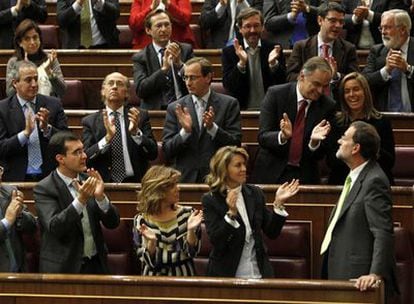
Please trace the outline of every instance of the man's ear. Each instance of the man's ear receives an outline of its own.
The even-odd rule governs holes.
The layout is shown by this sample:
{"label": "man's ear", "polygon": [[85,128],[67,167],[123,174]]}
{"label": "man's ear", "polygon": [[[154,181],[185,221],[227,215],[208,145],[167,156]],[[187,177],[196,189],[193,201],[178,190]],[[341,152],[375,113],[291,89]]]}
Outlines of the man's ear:
{"label": "man's ear", "polygon": [[145,26],[145,31],[147,35],[152,37],[151,34],[151,29],[146,27]]}
{"label": "man's ear", "polygon": [[360,153],[361,147],[359,143],[357,143],[353,146],[352,150],[352,154],[354,155]]}
{"label": "man's ear", "polygon": [[57,164],[62,164],[64,161],[64,155],[60,154],[58,154],[55,156],[55,160],[59,163]]}

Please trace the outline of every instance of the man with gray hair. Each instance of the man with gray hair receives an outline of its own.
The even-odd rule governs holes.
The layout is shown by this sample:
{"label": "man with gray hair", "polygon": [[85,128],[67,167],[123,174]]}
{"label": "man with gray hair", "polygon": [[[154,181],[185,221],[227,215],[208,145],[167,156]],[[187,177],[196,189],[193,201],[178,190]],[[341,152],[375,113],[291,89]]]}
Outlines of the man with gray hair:
{"label": "man with gray hair", "polygon": [[323,94],[332,77],[332,71],[328,62],[323,58],[316,56],[306,61],[301,70],[297,81],[275,86],[269,88],[262,104],[260,114],[260,122],[258,140],[260,146],[253,172],[252,182],[269,184],[280,183],[294,179],[299,179],[302,184],[316,184],[320,183],[318,175],[317,161],[322,154],[321,141],[325,139],[330,130],[330,125],[326,119],[334,111],[335,101],[331,98]]}
{"label": "man with gray hair", "polygon": [[414,79],[413,75],[414,53],[414,38],[410,37],[411,25],[411,20],[409,15],[405,10],[395,9],[384,12],[381,19],[380,29],[383,43],[372,47],[367,61],[367,65],[363,71],[370,85],[375,103],[376,108],[381,111],[402,112],[412,112],[414,108]]}

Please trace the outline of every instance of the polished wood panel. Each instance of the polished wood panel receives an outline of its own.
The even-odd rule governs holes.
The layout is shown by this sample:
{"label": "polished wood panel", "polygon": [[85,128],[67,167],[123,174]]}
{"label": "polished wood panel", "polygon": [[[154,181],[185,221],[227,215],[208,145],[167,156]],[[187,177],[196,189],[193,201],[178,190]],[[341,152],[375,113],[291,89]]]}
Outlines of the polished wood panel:
{"label": "polished wood panel", "polygon": [[186,277],[179,278],[132,276],[63,275],[43,274],[0,274],[0,300],[1,304],[32,303],[40,303],[44,304],[55,303],[97,304],[110,303],[249,303],[283,303],[287,304],[300,303],[304,304],[327,303],[360,303],[383,304],[384,288],[383,283],[379,286],[363,292],[357,291],[350,281],[295,280],[266,279],[254,280],[226,278]]}

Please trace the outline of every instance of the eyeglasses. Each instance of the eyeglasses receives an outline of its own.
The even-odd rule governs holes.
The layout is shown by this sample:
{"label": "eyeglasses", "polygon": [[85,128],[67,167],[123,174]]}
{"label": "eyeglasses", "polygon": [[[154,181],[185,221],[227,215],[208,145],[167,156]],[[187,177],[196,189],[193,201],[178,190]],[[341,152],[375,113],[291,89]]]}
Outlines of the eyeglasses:
{"label": "eyeglasses", "polygon": [[344,19],[340,19],[332,17],[327,17],[325,18],[329,23],[334,24],[339,23],[340,25],[344,25],[345,21]]}
{"label": "eyeglasses", "polygon": [[184,81],[194,81],[204,76],[200,75],[185,75],[182,77]]}

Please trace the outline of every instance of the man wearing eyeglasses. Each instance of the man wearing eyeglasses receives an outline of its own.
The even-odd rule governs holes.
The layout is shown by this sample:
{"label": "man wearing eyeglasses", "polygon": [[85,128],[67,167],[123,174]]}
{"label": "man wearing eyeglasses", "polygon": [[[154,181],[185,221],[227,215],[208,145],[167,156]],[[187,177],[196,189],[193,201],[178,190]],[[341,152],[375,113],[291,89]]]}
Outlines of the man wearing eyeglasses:
{"label": "man wearing eyeglasses", "polygon": [[412,26],[409,14],[403,10],[395,9],[383,13],[380,28],[383,43],[373,46],[370,51],[367,61],[367,66],[362,70],[370,85],[376,108],[381,111],[400,112],[412,112],[414,108],[414,78],[413,74],[414,56],[414,38],[409,36]]}
{"label": "man wearing eyeglasses", "polygon": [[33,63],[29,61],[18,61],[11,75],[13,85],[16,91],[16,94],[0,101],[0,162],[4,169],[3,181],[38,181],[51,172],[54,167],[54,163],[48,157],[47,145],[51,136],[58,131],[67,129],[67,119],[61,103],[59,99],[52,97],[38,94],[38,79],[37,66]]}
{"label": "man wearing eyeglasses", "polygon": [[108,229],[114,229],[119,225],[120,219],[118,211],[105,194],[105,185],[98,171],[92,168],[88,170],[86,165],[87,157],[83,145],[80,139],[70,132],[57,132],[50,140],[49,147],[51,156],[57,164],[57,168],[35,186],[33,190],[36,210],[42,233],[39,264],[39,271],[46,273],[66,273],[105,274],[109,273],[106,255],[107,251],[102,232],[101,225]]}
{"label": "man wearing eyeglasses", "polygon": [[82,140],[84,144],[88,158],[88,166],[92,167],[98,170],[105,182],[140,182],[148,167],[148,161],[157,158],[157,144],[153,135],[148,114],[146,110],[136,108],[128,105],[129,81],[127,77],[117,72],[106,75],[102,85],[101,93],[105,108],[95,113],[89,115],[82,120],[83,131]]}
{"label": "man wearing eyeglasses", "polygon": [[[0,272],[22,272],[26,271],[25,254],[24,244],[22,238],[22,233],[28,233],[33,234],[36,230],[36,220],[33,215],[29,212],[24,204],[24,194],[16,188],[2,183],[0,186]],[[4,171],[3,167],[0,167],[0,180]]]}
{"label": "man wearing eyeglasses", "polygon": [[145,32],[152,38],[152,42],[139,52],[133,56],[134,83],[136,87],[137,96],[141,99],[141,108],[149,110],[157,110],[161,109],[165,110],[170,103],[180,98],[188,93],[184,82],[182,78],[182,67],[184,62],[193,57],[193,51],[190,44],[182,43],[171,41],[172,29],[172,24],[169,16],[165,11],[158,9],[149,13],[145,19]]}
{"label": "man wearing eyeglasses", "polygon": [[263,27],[263,17],[260,11],[253,8],[246,8],[240,12],[237,18],[237,24],[243,39],[241,40],[234,39],[234,45],[229,46],[224,48],[222,54],[223,80],[223,85],[230,94],[238,99],[241,109],[254,110],[258,110],[268,87],[272,85],[284,83],[286,70],[285,64],[285,60],[281,46],[277,44],[273,45],[262,39]]}
{"label": "man wearing eyeglasses", "polygon": [[204,183],[204,177],[208,174],[210,159],[220,147],[230,145],[241,145],[241,132],[240,111],[238,103],[235,98],[215,92],[209,87],[212,80],[212,65],[207,59],[200,57],[195,57],[186,62],[184,66],[184,76],[189,94],[168,106],[163,132],[163,148],[165,159],[181,172],[181,182],[188,183]]}
{"label": "man wearing eyeglasses", "polygon": [[315,56],[320,56],[328,61],[333,72],[330,87],[326,90],[325,94],[329,95],[333,92],[335,96],[337,86],[341,78],[345,75],[351,72],[358,71],[357,55],[355,46],[341,37],[343,27],[345,20],[345,11],[342,6],[334,1],[319,7],[318,16],[318,23],[320,27],[319,33],[307,39],[296,42],[287,63],[288,81],[296,81],[303,64],[308,59]]}

